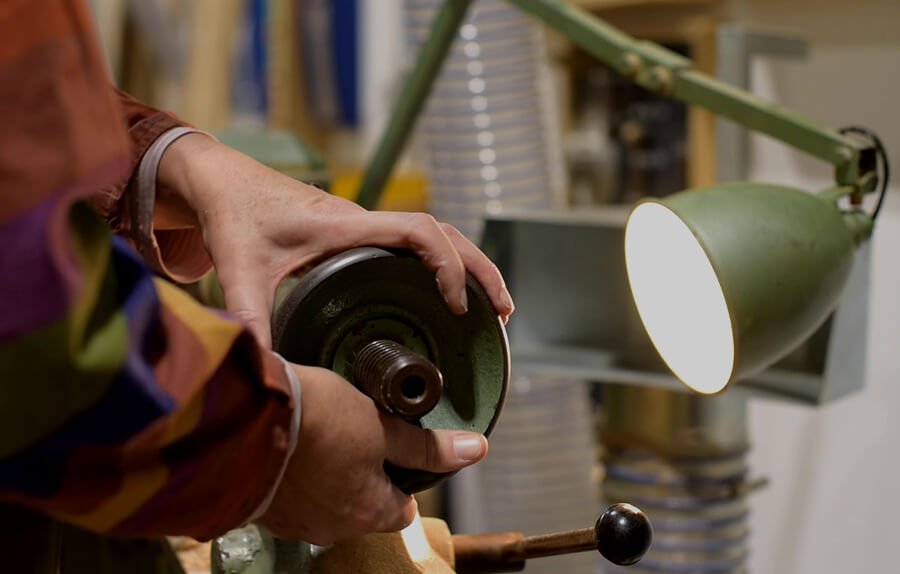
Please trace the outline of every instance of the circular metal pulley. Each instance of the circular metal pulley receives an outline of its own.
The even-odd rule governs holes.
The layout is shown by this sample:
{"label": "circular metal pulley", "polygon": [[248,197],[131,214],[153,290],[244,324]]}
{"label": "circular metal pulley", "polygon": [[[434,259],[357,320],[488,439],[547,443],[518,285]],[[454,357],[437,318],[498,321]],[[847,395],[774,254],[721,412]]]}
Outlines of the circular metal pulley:
{"label": "circular metal pulley", "polygon": [[[433,275],[412,252],[365,247],[349,250],[328,259],[301,276],[288,278],[279,288],[273,320],[273,348],[290,362],[328,368],[345,377],[388,411],[424,428],[465,430],[489,434],[499,415],[509,381],[509,351],[505,327],[483,289],[473,277],[467,276],[468,313],[453,315],[439,292]],[[429,488],[451,475],[399,468],[386,463],[385,470],[399,488],[409,493]]]}

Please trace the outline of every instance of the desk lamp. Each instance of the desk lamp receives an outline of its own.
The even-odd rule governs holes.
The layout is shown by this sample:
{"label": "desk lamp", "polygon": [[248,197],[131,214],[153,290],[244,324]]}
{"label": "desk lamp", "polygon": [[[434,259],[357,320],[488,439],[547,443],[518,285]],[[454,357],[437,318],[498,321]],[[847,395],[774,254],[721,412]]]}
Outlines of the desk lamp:
{"label": "desk lamp", "polygon": [[[628,278],[641,320],[660,356],[680,380],[699,393],[716,393],[733,381],[760,373],[805,340],[828,316],[838,302],[850,272],[854,249],[869,237],[887,187],[889,171],[886,152],[877,137],[867,130],[853,127],[838,131],[818,124],[695,70],[691,61],[652,42],[636,40],[580,8],[560,0],[509,0],[636,84],[654,92],[698,106],[759,133],[763,133],[835,166],[835,186],[816,195],[792,188],[748,182],[719,184],[640,203],[633,209],[626,228],[625,253]],[[362,183],[357,201],[367,209],[375,206],[472,0],[447,0],[438,13]],[[870,214],[861,210],[862,198],[879,188],[878,204]]]}

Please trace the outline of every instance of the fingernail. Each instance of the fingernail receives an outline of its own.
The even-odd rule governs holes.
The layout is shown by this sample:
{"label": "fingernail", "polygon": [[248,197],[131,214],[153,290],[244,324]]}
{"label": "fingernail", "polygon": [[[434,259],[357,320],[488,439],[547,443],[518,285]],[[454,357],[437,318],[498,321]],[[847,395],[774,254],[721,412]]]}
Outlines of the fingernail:
{"label": "fingernail", "polygon": [[464,312],[468,312],[468,307],[467,292],[465,287],[463,287],[461,291],[460,298],[461,304],[464,310]]}
{"label": "fingernail", "polygon": [[509,311],[511,313],[515,310],[515,306],[513,302],[507,289],[504,287],[501,288],[499,296],[502,303]]}
{"label": "fingernail", "polygon": [[478,459],[484,453],[484,442],[480,436],[460,435],[453,438],[453,443],[454,453],[459,460],[464,461],[470,461]]}

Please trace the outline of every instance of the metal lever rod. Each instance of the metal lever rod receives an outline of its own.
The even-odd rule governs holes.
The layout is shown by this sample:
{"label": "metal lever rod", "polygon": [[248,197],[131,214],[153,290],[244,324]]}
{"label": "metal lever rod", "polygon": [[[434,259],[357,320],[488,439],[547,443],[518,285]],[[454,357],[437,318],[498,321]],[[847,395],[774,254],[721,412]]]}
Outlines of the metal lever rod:
{"label": "metal lever rod", "polygon": [[516,547],[516,552],[524,559],[543,557],[593,550],[597,550],[596,529],[592,527],[579,530],[524,538]]}
{"label": "metal lever rod", "polygon": [[456,535],[452,537],[455,559],[455,567],[458,574],[483,574],[523,570],[527,559],[595,550],[599,551],[607,560],[620,565],[630,565],[639,561],[649,548],[652,538],[652,529],[646,516],[637,508],[628,504],[616,504],[609,507],[597,521],[594,527],[546,535],[527,537],[518,532],[509,532],[478,535]]}

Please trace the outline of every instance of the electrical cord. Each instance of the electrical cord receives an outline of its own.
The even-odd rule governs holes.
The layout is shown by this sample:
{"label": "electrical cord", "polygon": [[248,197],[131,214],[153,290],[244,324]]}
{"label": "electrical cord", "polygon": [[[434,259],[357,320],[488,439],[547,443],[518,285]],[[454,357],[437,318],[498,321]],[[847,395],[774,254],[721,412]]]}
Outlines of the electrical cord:
{"label": "electrical cord", "polygon": [[885,148],[880,138],[872,131],[867,128],[858,126],[848,126],[839,130],[839,133],[844,134],[851,133],[861,135],[871,140],[881,161],[882,171],[881,184],[878,197],[877,202],[871,214],[872,221],[874,221],[881,209],[886,193],[888,185],[890,173],[889,162]]}

